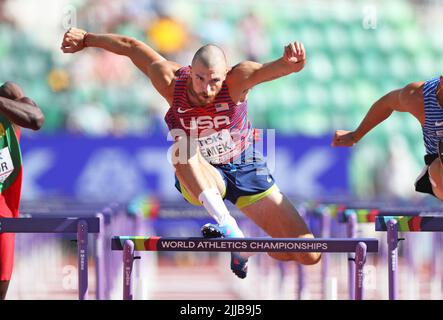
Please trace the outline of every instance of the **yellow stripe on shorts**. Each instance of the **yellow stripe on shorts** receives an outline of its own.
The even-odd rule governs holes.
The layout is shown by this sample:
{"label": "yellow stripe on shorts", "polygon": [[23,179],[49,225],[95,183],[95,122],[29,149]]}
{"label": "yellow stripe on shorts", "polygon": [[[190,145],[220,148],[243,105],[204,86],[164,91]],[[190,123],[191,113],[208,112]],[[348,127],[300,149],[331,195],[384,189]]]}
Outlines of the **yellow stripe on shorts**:
{"label": "yellow stripe on shorts", "polygon": [[[197,206],[201,206],[201,203],[197,200],[199,199],[194,199],[192,196],[180,182],[180,186],[181,192],[184,198],[191,204]],[[226,188],[223,194],[222,193],[222,197],[224,200],[226,193]]]}
{"label": "yellow stripe on shorts", "polygon": [[244,196],[240,196],[237,200],[236,202],[236,206],[240,209],[247,206],[252,204],[260,200],[269,195],[275,190],[279,190],[279,189],[275,183],[270,187],[270,188],[263,192],[257,194]]}

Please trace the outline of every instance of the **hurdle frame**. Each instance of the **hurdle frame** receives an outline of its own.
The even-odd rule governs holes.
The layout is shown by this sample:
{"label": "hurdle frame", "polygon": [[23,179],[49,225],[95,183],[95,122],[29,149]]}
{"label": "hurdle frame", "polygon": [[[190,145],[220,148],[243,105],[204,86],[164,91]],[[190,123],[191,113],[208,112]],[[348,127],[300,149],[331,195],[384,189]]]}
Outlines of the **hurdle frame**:
{"label": "hurdle frame", "polygon": [[[54,206],[50,204],[46,207],[37,209],[33,209],[33,205],[31,205],[20,212],[20,218],[79,218],[77,219],[95,217],[99,218],[100,224],[100,232],[94,233],[93,244],[93,249],[95,265],[95,277],[96,283],[95,300],[110,300],[111,296],[113,267],[112,259],[108,253],[110,250],[110,244],[106,239],[111,238],[111,232],[123,217],[124,220],[126,216],[126,210],[123,205],[117,202],[107,203],[101,202],[96,204],[84,204],[81,209],[73,208],[67,209],[60,205]],[[134,226],[129,226],[132,231],[137,231],[137,227],[141,221],[136,219],[139,217],[129,216]],[[101,206],[101,209],[95,206]]]}
{"label": "hurdle frame", "polygon": [[79,300],[88,300],[88,233],[100,233],[100,219],[97,217],[83,218],[0,218],[0,233],[75,233],[77,241],[77,253],[78,275],[78,296]]}
{"label": "hurdle frame", "polygon": [[[316,203],[314,208],[311,209],[313,216],[320,216],[320,236],[324,238],[330,237],[332,221],[335,219],[339,223],[346,223],[346,234],[347,238],[352,239],[357,237],[358,223],[356,214],[354,213],[347,215],[344,213],[351,207],[360,207],[361,204],[356,205],[353,201],[349,203],[345,202],[337,202],[333,201],[321,202],[322,201]],[[356,252],[348,252],[348,294],[350,300],[354,300],[356,294],[354,282],[356,275]],[[328,269],[329,259],[327,255],[322,258],[321,264],[322,278],[322,289],[323,299],[327,299],[326,284],[328,277]]]}
{"label": "hurdle frame", "polygon": [[[364,275],[363,270],[366,258],[368,252],[378,252],[378,240],[371,238],[362,238],[346,239],[342,238],[312,239],[300,238],[296,239],[288,238],[227,238],[209,239],[192,237],[190,238],[182,238],[151,236],[114,236],[111,240],[111,250],[123,251],[123,300],[133,300],[132,272],[134,260],[138,258],[134,256],[135,251],[168,251],[233,252],[305,252],[340,253],[355,252],[355,262],[357,269],[356,275],[354,281],[355,299],[359,300],[363,299],[363,285]],[[292,245],[293,247],[284,249],[272,247],[270,248],[258,248],[258,244],[265,245],[275,244],[279,247]],[[171,247],[171,244],[180,244],[179,247]],[[315,248],[302,248],[314,245]]]}
{"label": "hurdle frame", "polygon": [[389,295],[389,300],[397,300],[399,295],[398,294],[398,242],[406,239],[398,237],[398,232],[443,232],[443,210],[430,209],[421,211],[416,209],[404,210],[395,209],[393,210],[380,210],[379,214],[375,217],[375,231],[387,231],[388,252]]}
{"label": "hurdle frame", "polygon": [[406,207],[408,208],[400,207],[383,208],[375,206],[350,206],[343,211],[338,218],[340,222],[349,224],[366,223],[375,222],[375,231],[387,231],[388,263],[388,296],[389,300],[397,300],[399,297],[398,274],[398,252],[399,242],[406,239],[399,237],[399,232],[439,232],[443,231],[443,209],[430,207]]}

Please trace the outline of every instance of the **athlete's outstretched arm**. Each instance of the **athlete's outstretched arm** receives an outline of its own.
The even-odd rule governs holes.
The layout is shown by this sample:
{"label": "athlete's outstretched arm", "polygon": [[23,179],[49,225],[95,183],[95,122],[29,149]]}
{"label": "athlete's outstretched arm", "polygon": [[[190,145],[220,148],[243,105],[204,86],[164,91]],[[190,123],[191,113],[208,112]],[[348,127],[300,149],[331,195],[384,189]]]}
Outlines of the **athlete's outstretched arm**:
{"label": "athlete's outstretched arm", "polygon": [[408,112],[415,116],[421,122],[424,116],[424,111],[420,110],[421,96],[420,89],[422,85],[422,82],[416,82],[410,84],[403,88],[392,91],[387,94],[374,103],[358,127],[355,131],[338,130],[336,131],[331,145],[335,147],[338,146],[352,146],[365,136],[372,129],[385,120],[395,111],[404,112]]}
{"label": "athlete's outstretched arm", "polygon": [[140,41],[130,37],[113,34],[99,34],[89,33],[84,30],[76,28],[70,28],[64,35],[61,48],[64,53],[75,53],[87,47],[93,47],[100,48],[119,55],[123,55],[129,57],[132,61],[144,74],[150,78],[155,88],[164,96],[169,96],[172,91],[170,87],[175,71],[179,68],[179,64],[167,60],[148,45]]}
{"label": "athlete's outstretched arm", "polygon": [[304,67],[306,63],[306,54],[304,46],[301,42],[295,42],[285,45],[283,57],[277,60],[263,64],[251,61],[244,61],[235,66],[231,72],[239,86],[244,90],[250,89],[256,85],[261,83],[283,77],[292,73],[301,71]]}
{"label": "athlete's outstretched arm", "polygon": [[10,82],[5,82],[0,88],[0,113],[13,123],[21,127],[37,130],[41,128],[44,122],[44,115],[34,101],[24,96],[22,89],[17,84]]}

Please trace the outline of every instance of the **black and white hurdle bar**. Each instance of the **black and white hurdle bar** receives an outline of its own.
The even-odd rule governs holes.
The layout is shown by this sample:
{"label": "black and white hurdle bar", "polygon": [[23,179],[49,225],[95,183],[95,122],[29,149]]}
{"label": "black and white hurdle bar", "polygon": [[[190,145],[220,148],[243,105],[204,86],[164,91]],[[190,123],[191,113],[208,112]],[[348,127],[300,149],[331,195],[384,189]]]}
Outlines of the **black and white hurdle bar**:
{"label": "black and white hurdle bar", "polygon": [[132,283],[132,271],[135,251],[158,251],[231,252],[308,252],[343,253],[355,252],[356,275],[354,280],[355,290],[355,300],[363,300],[363,269],[366,259],[367,252],[378,252],[378,240],[371,238],[355,238],[351,239],[343,238],[320,238],[314,239],[298,238],[294,239],[290,238],[231,238],[213,239],[195,238],[146,236],[113,236],[111,246],[112,250],[118,250],[123,251],[123,300],[133,300]]}

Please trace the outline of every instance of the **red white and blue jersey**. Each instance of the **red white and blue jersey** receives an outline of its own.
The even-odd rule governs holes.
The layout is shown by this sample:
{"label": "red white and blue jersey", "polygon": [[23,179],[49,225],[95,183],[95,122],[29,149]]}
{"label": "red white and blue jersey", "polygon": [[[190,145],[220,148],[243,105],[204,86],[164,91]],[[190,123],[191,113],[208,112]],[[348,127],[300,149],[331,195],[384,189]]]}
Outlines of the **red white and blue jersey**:
{"label": "red white and blue jersey", "polygon": [[198,141],[201,153],[207,161],[213,164],[217,164],[228,163],[239,157],[244,150],[246,150],[252,141],[253,135],[253,130],[247,116],[247,101],[237,104],[232,101],[227,84],[223,82],[221,91],[216,96],[214,102],[203,106],[192,106],[189,101],[186,87],[190,74],[190,67],[182,67],[177,72],[174,91],[173,102],[164,118],[173,137],[177,135],[173,130],[183,130],[187,136],[196,136]]}
{"label": "red white and blue jersey", "polygon": [[439,105],[437,97],[437,92],[438,86],[440,82],[440,76],[432,79],[425,82],[423,88],[424,107],[425,113],[425,123],[422,128],[423,132],[423,136],[426,152],[426,154],[438,154],[438,144],[439,140],[443,139],[443,107]]}

